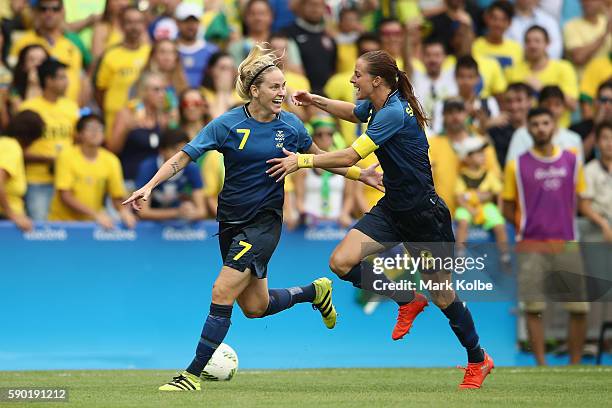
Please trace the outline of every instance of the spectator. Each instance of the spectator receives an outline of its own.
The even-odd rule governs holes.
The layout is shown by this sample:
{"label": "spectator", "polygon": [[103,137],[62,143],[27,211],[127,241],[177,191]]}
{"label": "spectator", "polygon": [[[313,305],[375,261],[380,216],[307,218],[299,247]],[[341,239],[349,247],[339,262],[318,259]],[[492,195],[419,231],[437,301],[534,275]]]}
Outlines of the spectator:
{"label": "spectator", "polygon": [[454,217],[457,222],[456,239],[460,249],[468,239],[468,230],[471,225],[479,225],[487,231],[493,230],[499,250],[500,249],[502,262],[506,264],[510,262],[510,256],[504,218],[496,204],[497,199],[502,190],[502,186],[500,174],[495,174],[492,170],[487,171],[485,167],[486,157],[484,151],[488,143],[482,138],[467,138],[456,148],[461,164],[455,188],[455,195],[457,206]]}
{"label": "spectator", "polygon": [[404,28],[400,22],[393,18],[386,18],[381,21],[378,30],[382,50],[386,51],[395,59],[398,66],[406,72],[406,61],[404,61],[405,35]]}
{"label": "spectator", "polygon": [[49,54],[67,66],[68,82],[68,89],[66,94],[68,98],[75,102],[84,102],[85,95],[80,93],[83,88],[81,84],[83,64],[83,54],[77,45],[76,45],[64,35],[64,9],[62,0],[39,0],[35,8],[34,17],[34,25],[35,29],[27,32],[13,43],[10,54],[15,59],[20,51],[28,45],[37,44],[45,47]]}
{"label": "spectator", "polygon": [[136,7],[128,7],[121,13],[121,22],[124,38],[121,44],[110,49],[103,55],[98,68],[95,80],[96,88],[96,98],[99,105],[103,108],[107,133],[105,137],[109,140],[115,127],[115,119],[119,111],[126,107],[130,88],[137,80],[146,63],[151,49],[149,45],[142,40],[145,29],[144,15]]}
{"label": "spectator", "polygon": [[91,50],[93,59],[97,62],[104,52],[110,48],[123,42],[123,33],[121,21],[121,16],[124,11],[130,4],[130,0],[106,0],[103,13],[100,21],[95,24],[93,30],[93,34]]}
{"label": "spectator", "polygon": [[22,102],[25,100],[40,96],[42,93],[37,70],[41,63],[50,57],[44,47],[35,44],[26,46],[20,51],[17,63],[15,67],[11,92],[11,112],[14,113],[18,111]]}
{"label": "spectator", "polygon": [[353,7],[345,7],[340,10],[338,18],[338,33],[334,36],[337,46],[337,72],[353,72],[354,64],[358,56],[358,50],[356,44],[358,37],[365,31],[360,21],[360,14],[358,9]]}
{"label": "spectator", "polygon": [[570,130],[579,134],[582,139],[583,148],[586,162],[592,160],[595,154],[594,148],[595,144],[595,130],[596,126],[609,119],[612,118],[612,79],[599,86],[594,104],[594,113],[593,118],[584,120],[571,126]]}
{"label": "spectator", "polygon": [[175,16],[178,22],[178,34],[177,43],[178,49],[189,87],[193,88],[197,88],[201,85],[203,76],[211,56],[220,50],[217,46],[204,40],[200,31],[201,26],[200,21],[204,12],[201,7],[191,3],[182,3],[177,7]]}
{"label": "spectator", "polygon": [[[507,163],[503,196],[505,218],[517,226],[517,249],[519,257],[519,296],[525,303],[527,326],[532,350],[539,365],[545,365],[544,331],[541,314],[545,308],[546,291],[544,287],[550,278],[549,273],[560,269],[571,274],[582,274],[581,256],[568,249],[554,250],[554,243],[577,240],[575,225],[576,204],[585,190],[585,182],[581,164],[575,155],[554,145],[552,140],[556,130],[552,113],[544,108],[531,109],[528,115],[528,130],[533,140],[533,148]],[[571,365],[580,363],[586,332],[586,314],[589,309],[589,304],[569,299],[565,306],[570,313],[568,344]],[[579,282],[572,282],[572,293],[581,292]],[[514,217],[520,209],[519,221]]]}
{"label": "spectator", "polygon": [[552,17],[538,7],[539,0],[517,0],[514,2],[515,8],[515,13],[511,25],[506,34],[508,38],[513,40],[525,48],[527,47],[526,42],[526,33],[532,26],[536,25],[541,27],[547,32],[550,39],[546,44],[548,56],[553,59],[560,59],[563,52],[563,40],[559,23]]}
{"label": "spectator", "polygon": [[45,130],[42,138],[37,140],[25,151],[26,173],[28,185],[26,196],[26,205],[28,213],[36,222],[46,220],[50,203],[53,193],[53,171],[55,160],[58,154],[73,143],[74,126],[79,116],[79,109],[77,104],[64,96],[68,87],[68,77],[66,65],[51,58],[44,61],[38,68],[39,82],[42,88],[41,96],[26,100],[20,106],[20,110],[31,110],[39,114],[45,123]]}
{"label": "spectator", "polygon": [[514,13],[514,7],[508,1],[497,0],[490,4],[484,13],[484,20],[487,30],[485,35],[477,38],[472,45],[472,53],[497,59],[502,68],[514,65],[518,62],[522,60],[522,47],[518,42],[504,37],[511,24]]}
{"label": "spectator", "polygon": [[504,168],[508,151],[513,134],[520,128],[526,127],[527,121],[527,114],[529,110],[533,105],[532,90],[528,85],[519,82],[510,84],[507,89],[502,99],[502,111],[501,116],[502,120],[499,124],[488,129],[488,135],[495,149],[497,158],[501,167]]}
{"label": "spectator", "polygon": [[422,105],[431,123],[439,121],[441,122],[441,118],[436,118],[434,111],[436,104],[440,103],[446,98],[457,95],[457,86],[453,70],[442,68],[446,57],[444,46],[439,40],[431,39],[424,42],[423,47],[423,54],[422,58],[425,71],[414,69],[412,76],[412,82],[415,94]]}
{"label": "spectator", "polygon": [[[6,66],[5,61],[0,53],[0,129],[4,129],[8,125],[9,119],[9,92],[12,81],[12,74],[8,67]],[[0,30],[0,50],[2,49],[4,41],[4,35]]]}
{"label": "spectator", "polygon": [[[558,86],[548,86],[543,88],[538,99],[539,105],[549,110],[553,116],[555,127],[555,133],[551,143],[565,150],[570,150],[579,157],[581,164],[584,157],[581,139],[579,135],[572,131],[560,125],[565,110],[563,102],[564,98],[563,93]],[[506,162],[516,159],[519,155],[526,152],[532,148],[533,144],[533,139],[526,128],[520,128],[514,134],[511,140],[506,159]]]}
{"label": "spectator", "polygon": [[326,82],[335,72],[336,68],[337,54],[336,44],[332,37],[326,33],[324,20],[325,6],[325,0],[299,0],[297,6],[296,11],[297,17],[295,22],[285,29],[286,34],[297,43],[306,74],[311,83],[312,88],[314,93],[321,93]]}
{"label": "spectator", "polygon": [[[468,124],[474,127],[480,134],[485,134],[488,127],[495,125],[500,113],[499,107],[495,98],[491,97],[485,98],[480,98],[479,93],[478,86],[480,82],[480,77],[477,62],[470,56],[465,56],[459,58],[455,67],[455,79],[457,87],[457,95],[465,104],[468,115]],[[440,100],[434,108],[434,120],[432,123],[432,129],[437,135],[443,131],[443,102]]]}
{"label": "spectator", "polygon": [[166,100],[167,104],[166,108],[170,113],[175,122],[178,120],[178,95],[189,87],[188,86],[176,44],[169,40],[163,39],[155,42],[152,47],[148,62],[143,69],[143,72],[147,72],[158,73],[165,78],[166,86]]}
{"label": "spectator", "polygon": [[[350,82],[353,72],[340,72],[335,74],[329,79],[324,88],[324,93],[330,98],[355,103],[354,85]],[[364,33],[357,39],[358,54],[361,55],[366,52],[379,50],[381,45],[377,35],[372,33]],[[355,124],[351,122],[340,120],[339,125],[340,131],[344,138],[347,145],[350,145],[363,131],[361,124]]]}
{"label": "spectator", "polygon": [[160,74],[152,73],[144,73],[140,78],[137,85],[138,99],[131,101],[129,105],[118,113],[111,138],[107,140],[107,146],[110,151],[118,155],[121,161],[124,176],[129,190],[134,187],[134,183],[140,163],[147,158],[156,154],[159,146],[159,133],[170,125],[170,115],[166,108],[166,101],[165,94],[166,84],[165,80]]}
{"label": "spectator", "polygon": [[[322,220],[334,220],[344,227],[350,226],[353,221],[350,215],[353,207],[353,196],[354,182],[325,170],[315,169],[305,169],[295,174],[294,178],[296,197],[296,206],[301,217],[305,220],[307,225],[314,224]],[[313,134],[313,142],[324,151],[334,151],[334,134],[337,128],[332,117],[317,117],[311,122]]]}
{"label": "spectator", "polygon": [[[186,167],[170,179],[159,185],[153,192],[149,200],[145,201],[139,215],[141,219],[158,220],[182,219],[192,221],[206,218],[206,208],[204,195],[202,190],[203,186],[199,168],[195,163],[189,163]],[[136,182],[136,187],[141,188],[152,178],[159,169],[161,165],[181,150],[184,145],[190,141],[187,133],[179,129],[166,130],[160,135],[159,155],[150,157],[141,163]]]}
{"label": "spectator", "polygon": [[585,66],[592,59],[598,57],[607,57],[612,50],[612,21],[606,13],[605,4],[604,0],[581,0],[582,8],[582,17],[576,17],[568,22],[566,24],[563,31],[566,54],[567,58],[573,63],[579,74],[582,74]]}
{"label": "spectator", "polygon": [[584,194],[580,209],[582,214],[590,220],[594,226],[599,228],[602,238],[596,241],[612,242],[612,123],[609,115],[607,120],[598,124],[595,130],[596,144],[600,153],[599,158],[593,160],[585,166],[585,172],[586,190]]}
{"label": "spectator", "polygon": [[429,18],[429,22],[432,28],[428,38],[434,38],[443,43],[447,54],[453,54],[456,49],[461,47],[452,42],[462,42],[471,44],[474,36],[473,25],[473,19],[466,10],[464,0],[445,0],[446,10]]}
{"label": "spectator", "polygon": [[[286,84],[286,94],[290,95],[299,90],[311,91],[311,85],[307,78],[302,74],[303,70],[299,69],[298,71],[294,70],[293,65],[289,64],[288,50],[289,44],[291,40],[281,32],[271,36],[269,42],[278,59],[277,64],[283,68]],[[311,116],[312,109],[310,108],[299,106],[289,102],[289,98],[286,98],[281,107],[285,110],[294,113],[304,122],[308,122]]]}
{"label": "spectator", "polygon": [[[0,20],[0,27],[5,41],[1,51],[3,59],[7,57],[14,41],[24,34],[28,27],[32,25],[32,14],[29,2],[22,0],[9,0],[10,4],[9,3],[10,12],[2,16]],[[15,65],[15,56],[14,56],[8,60],[10,66]]]}
{"label": "spectator", "polygon": [[26,192],[27,185],[24,164],[23,150],[27,149],[34,141],[41,137],[44,129],[44,122],[38,114],[32,111],[22,111],[13,117],[5,132],[7,136],[0,136],[0,219],[9,219],[21,230],[26,231],[33,229],[32,220],[26,215],[23,198]]}
{"label": "spectator", "polygon": [[[244,7],[243,11],[245,32],[243,38],[231,43],[228,49],[229,54],[233,57],[235,65],[238,66],[246,57],[255,43],[268,41],[272,33],[271,29],[274,18],[270,3],[266,0],[249,0]],[[294,40],[289,40],[287,47],[287,63],[285,68],[298,73],[304,74],[299,50]]]}
{"label": "spectator", "polygon": [[187,133],[189,140],[192,140],[203,127],[211,120],[208,104],[201,94],[197,89],[186,89],[180,96],[179,106],[180,120],[180,128]]}
{"label": "spectator", "polygon": [[106,229],[113,229],[113,221],[104,208],[104,200],[107,194],[112,198],[113,205],[118,212],[123,223],[129,228],[133,228],[137,222],[129,208],[120,204],[126,195],[120,163],[115,155],[100,146],[104,141],[104,126],[101,118],[94,115],[86,115],[79,119],[76,125],[76,145],[69,147],[62,152],[57,159],[55,179],[55,191],[49,216],[49,221],[77,221],[94,220],[102,227]]}
{"label": "spectator", "polygon": [[[444,127],[444,133],[428,139],[430,147],[429,151],[433,177],[437,192],[446,203],[453,215],[456,209],[455,196],[455,189],[459,173],[459,159],[454,147],[459,145],[469,138],[481,138],[481,136],[472,133],[466,125],[468,115],[463,101],[458,98],[451,98],[446,100],[443,107]],[[486,146],[485,151],[485,169],[498,175],[502,174],[492,146]]]}
{"label": "spectator", "polygon": [[593,59],[585,68],[580,85],[580,98],[583,118],[591,118],[593,114],[591,107],[591,105],[596,96],[598,88],[603,83],[612,78],[612,52],[607,56]]}
{"label": "spectator", "polygon": [[213,119],[224,113],[232,107],[242,102],[242,100],[236,91],[234,85],[236,81],[237,73],[237,68],[232,57],[227,52],[218,52],[211,57],[201,88],[204,97],[208,102],[210,109],[211,116]]}
{"label": "spectator", "polygon": [[178,32],[178,27],[175,19],[174,18],[177,7],[183,0],[160,0],[158,3],[158,8],[161,12],[160,15],[154,17],[153,21],[149,24],[148,31],[150,37],[155,41],[166,39],[173,41],[177,38]]}
{"label": "spectator", "polygon": [[[570,63],[564,60],[554,60],[550,59],[545,48],[549,43],[549,37],[547,32],[542,26],[533,26],[526,31],[525,38],[525,60],[505,70],[508,82],[525,82],[538,92],[546,85],[557,85],[562,89],[565,96],[565,103],[568,109],[572,110],[576,108],[578,95],[576,72]],[[569,117],[566,119],[569,125]]]}

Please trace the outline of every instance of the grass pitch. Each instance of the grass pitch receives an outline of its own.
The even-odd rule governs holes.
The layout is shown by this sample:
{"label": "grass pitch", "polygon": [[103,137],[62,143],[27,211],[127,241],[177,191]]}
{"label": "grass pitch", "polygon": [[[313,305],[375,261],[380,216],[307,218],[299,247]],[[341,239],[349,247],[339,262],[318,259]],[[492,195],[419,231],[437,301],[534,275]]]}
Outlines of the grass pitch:
{"label": "grass pitch", "polygon": [[[69,391],[69,401],[65,403],[44,403],[43,407],[194,407],[198,406],[215,407],[383,407],[429,406],[472,407],[477,404],[486,406],[581,407],[596,407],[609,406],[612,389],[612,367],[581,366],[556,368],[495,368],[481,390],[457,390],[463,371],[456,369],[350,369],[241,371],[229,382],[203,382],[203,391],[198,393],[164,393],[157,391],[157,387],[171,378],[174,372],[163,370],[129,370],[0,372],[0,389],[8,387],[66,387]],[[23,406],[32,407],[30,403],[0,402],[0,406],[12,407]]]}

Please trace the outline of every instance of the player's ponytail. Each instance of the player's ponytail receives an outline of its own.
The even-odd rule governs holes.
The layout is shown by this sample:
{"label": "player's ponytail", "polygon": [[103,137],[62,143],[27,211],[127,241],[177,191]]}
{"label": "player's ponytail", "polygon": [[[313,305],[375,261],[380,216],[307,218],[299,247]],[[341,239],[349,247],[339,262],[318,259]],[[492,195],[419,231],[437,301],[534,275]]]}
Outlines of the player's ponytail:
{"label": "player's ponytail", "polygon": [[253,47],[246,58],[242,62],[237,69],[239,73],[236,84],[236,90],[238,94],[243,100],[247,101],[252,98],[251,91],[251,86],[259,86],[263,81],[264,73],[273,68],[276,68],[276,64],[278,60],[268,43],[256,43]]}
{"label": "player's ponytail", "polygon": [[420,127],[424,129],[428,124],[428,120],[421,105],[414,94],[412,85],[406,73],[398,68],[394,59],[385,51],[380,50],[365,53],[358,57],[368,63],[368,73],[372,76],[378,76],[382,78],[390,88],[399,92],[402,97],[407,100]]}

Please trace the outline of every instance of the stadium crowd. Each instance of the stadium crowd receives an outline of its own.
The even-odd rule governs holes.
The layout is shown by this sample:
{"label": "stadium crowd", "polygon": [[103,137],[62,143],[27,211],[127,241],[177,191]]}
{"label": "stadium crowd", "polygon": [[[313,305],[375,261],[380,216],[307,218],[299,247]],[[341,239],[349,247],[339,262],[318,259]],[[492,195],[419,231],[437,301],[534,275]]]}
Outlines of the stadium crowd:
{"label": "stadium crowd", "polygon": [[[33,221],[54,220],[72,221],[93,220],[108,229],[120,222],[131,229],[139,219],[161,220],[214,218],[224,175],[222,154],[213,150],[160,187],[138,216],[119,204],[129,192],[143,185],[163,163],[212,119],[242,103],[234,88],[238,66],[255,42],[268,42],[277,53],[286,77],[288,94],[301,89],[354,103],[354,90],[350,80],[357,55],[380,48],[391,54],[412,79],[415,91],[431,122],[427,130],[435,187],[456,218],[458,242],[466,240],[472,224],[493,231],[503,253],[507,240],[505,223],[532,217],[546,218],[547,209],[562,205],[539,193],[532,196],[516,183],[535,137],[527,128],[528,112],[535,107],[544,108],[554,121],[553,146],[573,154],[577,162],[564,169],[577,176],[557,183],[568,183],[571,219],[553,221],[572,224],[579,212],[590,221],[593,231],[589,239],[612,242],[612,1],[608,0],[265,0],[211,0],[183,2],[179,0],[9,0],[1,4],[0,50],[0,218],[12,220],[21,230],[33,229]],[[303,169],[285,183],[285,222],[288,228],[333,219],[346,227],[375,204],[383,193],[325,171]],[[302,108],[286,102],[284,108],[299,115],[322,150],[343,149],[365,131],[363,126],[337,120],[312,107]],[[377,160],[371,154],[361,165],[368,166]],[[570,240],[578,238],[570,234],[551,238]],[[577,305],[573,310],[577,314],[586,311]]]}

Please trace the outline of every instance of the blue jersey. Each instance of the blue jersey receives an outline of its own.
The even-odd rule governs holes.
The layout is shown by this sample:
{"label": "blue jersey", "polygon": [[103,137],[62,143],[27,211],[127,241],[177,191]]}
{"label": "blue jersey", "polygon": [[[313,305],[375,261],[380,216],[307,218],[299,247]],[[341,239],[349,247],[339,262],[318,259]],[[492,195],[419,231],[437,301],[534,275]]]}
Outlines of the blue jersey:
{"label": "blue jersey", "polygon": [[419,125],[408,102],[400,97],[398,91],[394,91],[389,96],[380,110],[376,112],[372,103],[368,101],[359,101],[354,110],[354,114],[360,121],[369,123],[366,132],[355,141],[352,146],[363,159],[374,151],[383,170],[383,181],[385,188],[385,195],[380,202],[392,211],[408,211],[421,210],[431,206],[437,201],[428,153],[429,146],[424,131]]}
{"label": "blue jersey", "polygon": [[[186,167],[170,179],[160,184],[151,194],[151,208],[176,208],[180,206],[182,196],[190,195],[191,191],[204,188],[199,167],[194,163],[189,163]],[[159,156],[147,158],[141,163],[136,181],[137,188],[143,187],[157,172],[163,163],[163,159]]]}
{"label": "blue jersey", "polygon": [[310,148],[312,141],[303,124],[295,114],[282,111],[272,122],[260,122],[251,117],[246,105],[231,110],[218,117],[201,130],[195,138],[182,149],[194,162],[207,150],[218,150],[224,156],[225,176],[224,185],[218,200],[217,220],[221,222],[240,223],[248,221],[261,210],[266,209],[282,210],[284,198],[284,182],[277,182],[265,172],[270,166],[265,162],[270,159],[284,157],[283,148],[293,152],[304,152]]}

